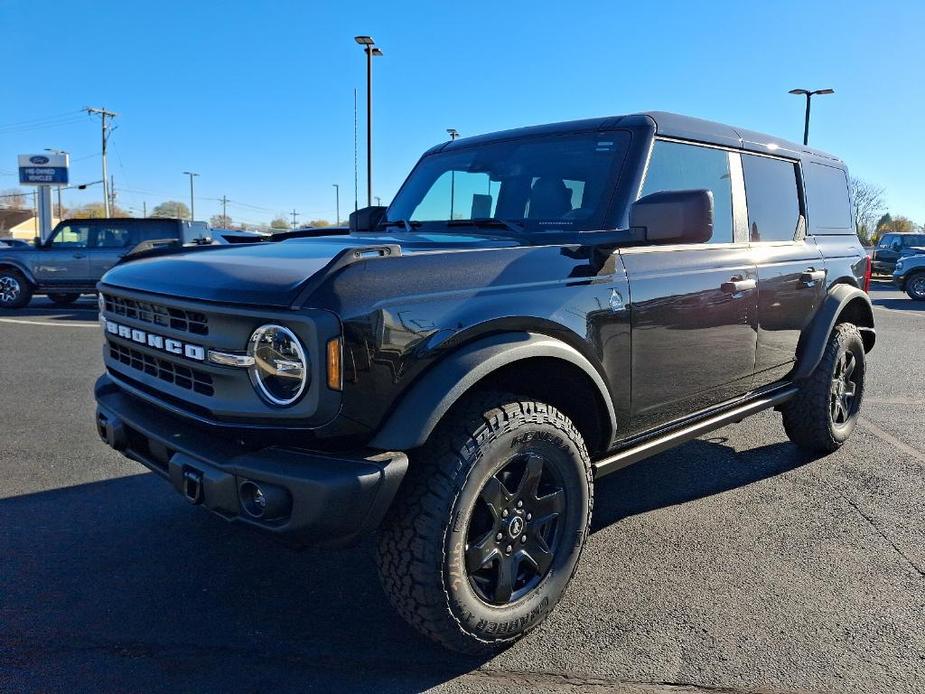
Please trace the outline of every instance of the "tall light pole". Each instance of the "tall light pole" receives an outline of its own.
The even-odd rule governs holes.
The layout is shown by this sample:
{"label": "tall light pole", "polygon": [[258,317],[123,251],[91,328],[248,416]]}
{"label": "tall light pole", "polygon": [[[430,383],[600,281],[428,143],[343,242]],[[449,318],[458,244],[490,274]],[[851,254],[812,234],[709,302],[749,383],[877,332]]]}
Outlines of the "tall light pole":
{"label": "tall light pole", "polygon": [[340,226],[339,207],[339,184],[334,183],[336,184],[332,184],[336,191],[336,222],[335,226]]}
{"label": "tall light pole", "polygon": [[808,138],[810,118],[811,100],[812,96],[819,95],[834,94],[834,89],[827,88],[817,90],[793,89],[788,92],[791,94],[805,96],[805,118],[803,144],[808,146]]}
{"label": "tall light pole", "polygon": [[379,48],[375,47],[375,43],[371,36],[355,36],[356,43],[363,46],[367,57],[367,178],[368,206],[372,206],[373,195],[372,192],[372,57],[382,57],[383,53]]}
{"label": "tall light pole", "polygon": [[[451,196],[450,219],[454,219],[455,195],[455,170],[451,170]],[[452,142],[459,137],[459,132],[454,128],[448,128],[446,131],[450,137]]]}
{"label": "tall light pole", "polygon": [[[113,128],[111,120],[119,114],[110,112],[104,108],[97,108],[89,107],[84,110],[90,115],[98,115],[101,117],[102,133],[102,172],[103,190],[104,212],[106,217],[111,217],[110,202],[110,197],[108,187],[108,183],[109,179],[107,171],[107,144],[109,136]],[[107,118],[110,119],[110,123],[107,125]]]}
{"label": "tall light pole", "polygon": [[194,177],[198,177],[200,175],[194,172],[184,171],[183,173],[189,176],[190,184],[190,220],[192,223],[195,219],[194,210]]}

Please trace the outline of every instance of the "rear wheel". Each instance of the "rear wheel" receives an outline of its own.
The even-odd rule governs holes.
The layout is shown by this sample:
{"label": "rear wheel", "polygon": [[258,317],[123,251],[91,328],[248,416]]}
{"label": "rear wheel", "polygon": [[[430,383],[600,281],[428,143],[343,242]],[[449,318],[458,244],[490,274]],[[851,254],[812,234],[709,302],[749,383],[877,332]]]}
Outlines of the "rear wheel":
{"label": "rear wheel", "polygon": [[14,269],[0,269],[0,308],[20,308],[26,306],[31,299],[32,293],[32,287],[21,273]]}
{"label": "rear wheel", "polygon": [[855,427],[859,414],[864,390],[865,356],[863,341],[857,327],[847,322],[836,326],[831,335],[823,356],[813,373],[803,384],[798,394],[782,408],[784,428],[790,440],[803,448],[813,452],[834,452],[849,438]]}
{"label": "rear wheel", "polygon": [[408,475],[381,532],[378,549],[378,564],[385,592],[398,612],[420,632],[456,651],[478,653],[509,644],[543,621],[561,598],[575,570],[587,533],[592,503],[591,465],[582,437],[568,418],[549,405],[497,393],[477,396],[450,415],[413,459]]}
{"label": "rear wheel", "polygon": [[905,287],[907,295],[914,300],[921,301],[925,301],[925,272],[918,272],[907,279]]}
{"label": "rear wheel", "polygon": [[79,299],[80,295],[79,293],[49,293],[47,296],[52,302],[58,305],[65,306],[72,304]]}

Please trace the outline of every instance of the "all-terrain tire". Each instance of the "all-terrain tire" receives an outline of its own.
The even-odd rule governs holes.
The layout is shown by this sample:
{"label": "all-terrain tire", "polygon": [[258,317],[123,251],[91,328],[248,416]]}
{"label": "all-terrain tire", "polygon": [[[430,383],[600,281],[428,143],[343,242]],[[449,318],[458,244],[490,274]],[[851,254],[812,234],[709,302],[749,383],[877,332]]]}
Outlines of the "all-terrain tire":
{"label": "all-terrain tire", "polygon": [[5,308],[10,309],[21,308],[27,305],[31,299],[33,291],[31,284],[26,279],[18,270],[11,268],[0,269],[0,308]]}
{"label": "all-terrain tire", "polygon": [[[838,449],[850,436],[856,425],[863,397],[865,372],[865,354],[863,340],[856,326],[849,323],[836,324],[822,358],[810,377],[804,381],[797,395],[783,406],[782,411],[784,428],[790,440],[805,450],[816,453],[830,453]],[[845,360],[854,361],[854,366],[850,374],[853,379],[854,391],[850,404],[842,413],[835,404],[835,399],[844,396],[844,387],[840,393],[835,382],[838,376],[838,368]]]}
{"label": "all-terrain tire", "polygon": [[918,301],[925,301],[925,272],[920,271],[908,277],[905,283],[905,289],[908,296],[912,299]]}
{"label": "all-terrain tire", "polygon": [[47,298],[57,305],[62,306],[67,306],[72,304],[78,300],[81,295],[78,293],[48,293]]}
{"label": "all-terrain tire", "polygon": [[[422,448],[415,452],[405,480],[380,532],[377,555],[380,578],[389,600],[402,617],[420,632],[454,651],[466,653],[485,653],[512,643],[544,620],[559,601],[574,572],[588,532],[593,502],[593,487],[590,460],[582,436],[568,417],[549,405],[508,394],[495,392],[473,395],[447,415]],[[561,477],[566,500],[557,529],[556,552],[539,583],[508,603],[489,604],[473,582],[467,566],[467,534],[487,488],[516,456],[545,456]],[[518,541],[506,538],[490,551],[501,557],[520,547]],[[511,497],[511,518],[521,511]],[[491,543],[502,535],[495,536],[485,535]]]}

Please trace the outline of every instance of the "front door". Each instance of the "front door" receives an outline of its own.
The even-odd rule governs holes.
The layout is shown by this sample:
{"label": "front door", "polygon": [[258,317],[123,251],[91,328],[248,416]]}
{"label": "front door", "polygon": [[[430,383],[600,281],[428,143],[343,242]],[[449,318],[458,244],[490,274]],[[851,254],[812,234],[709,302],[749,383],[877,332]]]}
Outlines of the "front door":
{"label": "front door", "polygon": [[805,239],[805,218],[799,191],[799,167],[796,162],[762,155],[741,154],[747,202],[749,239],[758,273],[758,337],[756,357],[756,387],[769,384],[785,376],[793,367],[800,335],[825,296],[825,263],[813,239]]}
{"label": "front door", "polygon": [[90,225],[76,223],[58,227],[40,253],[36,253],[32,270],[40,284],[51,287],[58,285],[85,285],[91,283],[88,252],[90,233]]}
{"label": "front door", "polygon": [[631,365],[633,430],[648,428],[748,392],[753,378],[756,342],[757,300],[757,273],[746,242],[741,205],[741,167],[737,153],[715,148],[669,141],[655,141],[641,195],[664,190],[711,189],[714,200],[714,231],[708,243],[664,246],[650,245],[621,249],[621,254],[629,281],[632,354]]}

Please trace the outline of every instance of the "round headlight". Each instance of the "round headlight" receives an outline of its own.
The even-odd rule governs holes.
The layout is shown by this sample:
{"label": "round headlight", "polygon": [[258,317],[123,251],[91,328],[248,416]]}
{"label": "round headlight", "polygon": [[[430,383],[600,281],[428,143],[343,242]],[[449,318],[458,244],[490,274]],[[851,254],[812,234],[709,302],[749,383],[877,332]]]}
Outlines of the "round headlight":
{"label": "round headlight", "polygon": [[261,396],[271,404],[283,406],[292,404],[303,394],[309,379],[309,364],[302,346],[292,331],[280,325],[270,324],[259,327],[248,341],[248,355],[254,358],[254,364],[250,368],[251,379]]}

